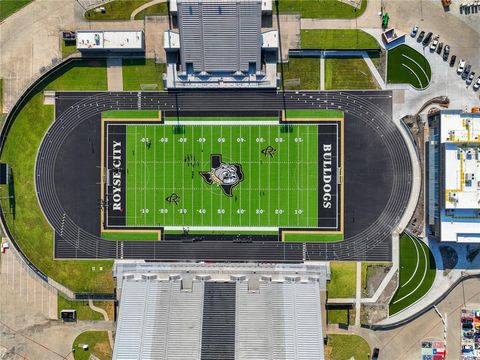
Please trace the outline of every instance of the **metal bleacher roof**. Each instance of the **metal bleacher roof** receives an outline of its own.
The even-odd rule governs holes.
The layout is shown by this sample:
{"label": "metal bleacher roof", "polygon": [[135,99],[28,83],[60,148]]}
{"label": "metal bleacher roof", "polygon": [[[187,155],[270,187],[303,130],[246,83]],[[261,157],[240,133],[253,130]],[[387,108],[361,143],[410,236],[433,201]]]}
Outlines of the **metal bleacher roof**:
{"label": "metal bleacher roof", "polygon": [[187,63],[193,64],[193,71],[198,72],[248,72],[251,63],[255,64],[254,71],[259,71],[261,67],[261,27],[262,5],[261,0],[177,0],[178,20],[180,36],[182,68],[187,69]]}
{"label": "metal bleacher roof", "polygon": [[219,276],[209,275],[196,275],[190,270],[166,277],[151,272],[147,275],[127,273],[121,281],[121,296],[113,359],[117,360],[152,359],[236,359],[247,360],[251,359],[322,360],[324,356],[320,292],[325,289],[325,280],[328,275],[328,267],[320,266],[293,277],[285,276],[285,267],[279,272],[272,271],[270,277],[265,271],[262,276],[257,272],[244,275],[226,276],[218,272]]}

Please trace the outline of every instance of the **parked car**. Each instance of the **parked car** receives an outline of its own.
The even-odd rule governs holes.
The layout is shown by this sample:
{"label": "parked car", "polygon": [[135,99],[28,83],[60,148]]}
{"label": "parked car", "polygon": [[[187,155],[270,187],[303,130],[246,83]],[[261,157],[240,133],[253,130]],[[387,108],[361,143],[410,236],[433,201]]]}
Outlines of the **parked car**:
{"label": "parked car", "polygon": [[467,85],[470,85],[472,82],[475,76],[475,72],[472,71],[468,76],[468,78],[466,80]]}
{"label": "parked car", "polygon": [[473,323],[463,323],[462,326],[462,330],[467,331],[473,330]]}
{"label": "parked car", "polygon": [[373,351],[372,355],[371,360],[378,360],[379,352],[380,352],[379,348],[374,348]]}
{"label": "parked car", "polygon": [[467,323],[472,323],[473,321],[473,317],[467,316],[461,318],[461,322],[462,324]]}
{"label": "parked car", "polygon": [[411,35],[410,33],[411,37],[415,37],[417,34],[419,29],[418,25],[416,25],[412,28]]}
{"label": "parked car", "polygon": [[479,76],[473,86],[473,88],[476,92],[480,87],[480,76]]}
{"label": "parked car", "polygon": [[422,42],[422,39],[423,41],[425,35],[425,31],[421,31],[417,39],[417,42]]}
{"label": "parked car", "polygon": [[471,69],[471,65],[469,64],[468,63],[465,67],[465,68],[461,76],[461,77],[463,80],[467,79],[469,72],[470,74]]}
{"label": "parked car", "polygon": [[463,337],[466,339],[473,339],[474,337],[474,331],[466,331],[463,333]]}
{"label": "parked car", "polygon": [[430,51],[433,52],[435,51],[439,42],[438,37],[437,35],[433,40],[430,46]]}
{"label": "parked car", "polygon": [[438,45],[436,52],[437,50],[437,54],[441,54],[442,50],[444,45],[443,42],[439,42],[441,43]]}
{"label": "parked car", "polygon": [[447,44],[446,43],[444,50],[443,56],[443,60],[446,61],[448,58],[450,51],[450,46]]}
{"label": "parked car", "polygon": [[474,349],[472,345],[463,345],[462,348],[462,353],[466,353],[473,352]]}
{"label": "parked car", "polygon": [[465,68],[466,61],[463,59],[461,59],[457,68],[457,73],[459,74],[463,73],[463,72]]}
{"label": "parked car", "polygon": [[449,62],[450,67],[453,67],[455,65],[456,59],[456,55],[452,55],[452,57],[450,59],[450,64]]}
{"label": "parked car", "polygon": [[432,32],[429,32],[426,36],[422,43],[423,43],[424,46],[428,46],[428,45],[430,42],[432,38],[433,34]]}

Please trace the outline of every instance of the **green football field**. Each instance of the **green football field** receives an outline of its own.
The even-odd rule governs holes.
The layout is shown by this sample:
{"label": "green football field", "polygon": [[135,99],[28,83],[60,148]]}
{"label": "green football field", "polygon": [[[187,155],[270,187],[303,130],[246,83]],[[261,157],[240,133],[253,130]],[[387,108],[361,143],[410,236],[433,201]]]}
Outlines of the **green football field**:
{"label": "green football field", "polygon": [[[210,122],[196,125],[191,124],[179,126],[168,124],[126,124],[126,202],[125,206],[126,226],[135,227],[165,226],[170,227],[232,227],[255,228],[292,227],[317,227],[318,217],[318,126],[305,124],[282,126],[277,123],[245,124],[240,125]],[[231,196],[225,193],[218,182],[208,183],[200,173],[212,171],[211,154],[221,154],[221,163],[240,165],[243,178],[231,190]],[[110,131],[116,126],[111,124]]]}

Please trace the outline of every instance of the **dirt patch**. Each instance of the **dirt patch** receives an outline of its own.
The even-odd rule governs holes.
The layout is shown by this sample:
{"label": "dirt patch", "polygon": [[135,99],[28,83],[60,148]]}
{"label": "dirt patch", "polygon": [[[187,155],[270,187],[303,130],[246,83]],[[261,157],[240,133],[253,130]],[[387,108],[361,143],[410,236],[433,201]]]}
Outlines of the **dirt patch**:
{"label": "dirt patch", "polygon": [[362,304],[360,315],[360,319],[362,324],[374,324],[388,317],[390,299],[392,298],[396,290],[398,279],[398,272],[396,272],[380,296],[376,304]]}
{"label": "dirt patch", "polygon": [[366,281],[365,288],[361,290],[363,290],[363,296],[368,297],[372,297],[391,268],[391,266],[375,265],[371,265],[366,267]]}

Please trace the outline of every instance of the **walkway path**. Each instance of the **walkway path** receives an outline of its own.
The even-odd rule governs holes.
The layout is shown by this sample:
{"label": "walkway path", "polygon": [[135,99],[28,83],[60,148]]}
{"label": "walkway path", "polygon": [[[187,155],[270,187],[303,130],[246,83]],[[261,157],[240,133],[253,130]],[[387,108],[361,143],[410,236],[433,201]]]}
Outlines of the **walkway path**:
{"label": "walkway path", "polygon": [[[98,307],[94,305],[93,300],[89,299],[89,307],[94,311],[101,313],[103,316],[105,321],[109,321],[109,318],[107,312],[102,308]],[[113,340],[112,331],[108,330],[110,331],[107,331],[108,336],[110,345],[113,350],[114,343]]]}
{"label": "walkway path", "polygon": [[135,16],[140,12],[149,7],[160,3],[166,2],[168,0],[151,0],[153,1],[148,2],[137,8],[133,11],[130,17],[131,20],[135,20]]}
{"label": "walkway path", "polygon": [[108,91],[123,91],[123,81],[122,62],[122,58],[107,58],[107,73]]}
{"label": "walkway path", "polygon": [[355,324],[356,326],[360,326],[360,321],[361,315],[360,317],[361,307],[361,302],[362,288],[361,284],[362,272],[362,262],[357,262],[356,265],[356,292],[355,313]]}

